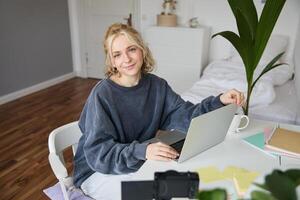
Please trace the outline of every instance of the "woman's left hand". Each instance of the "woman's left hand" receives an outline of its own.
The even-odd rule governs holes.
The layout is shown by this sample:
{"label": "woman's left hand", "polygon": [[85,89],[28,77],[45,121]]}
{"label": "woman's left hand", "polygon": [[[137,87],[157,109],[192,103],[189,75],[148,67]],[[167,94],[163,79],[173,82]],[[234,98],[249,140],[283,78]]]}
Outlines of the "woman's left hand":
{"label": "woman's left hand", "polygon": [[240,106],[243,106],[245,102],[244,101],[245,97],[244,99],[244,94],[241,92],[235,89],[232,89],[224,93],[220,96],[220,100],[224,105],[231,104],[236,104]]}

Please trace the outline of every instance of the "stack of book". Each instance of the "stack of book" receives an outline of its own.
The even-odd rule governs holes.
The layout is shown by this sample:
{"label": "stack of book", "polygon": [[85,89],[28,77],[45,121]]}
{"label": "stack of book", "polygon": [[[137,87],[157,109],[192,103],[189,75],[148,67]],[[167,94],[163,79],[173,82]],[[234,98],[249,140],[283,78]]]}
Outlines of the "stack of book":
{"label": "stack of book", "polygon": [[267,153],[270,155],[274,155],[287,156],[300,159],[300,132],[293,131],[286,129],[276,127],[272,130],[263,130],[265,131],[242,139],[242,140],[265,153]]}
{"label": "stack of book", "polygon": [[298,132],[285,129],[281,128],[276,128],[273,133],[270,139],[266,142],[265,149],[265,150],[275,154],[287,156],[291,157],[300,158],[300,133]]}

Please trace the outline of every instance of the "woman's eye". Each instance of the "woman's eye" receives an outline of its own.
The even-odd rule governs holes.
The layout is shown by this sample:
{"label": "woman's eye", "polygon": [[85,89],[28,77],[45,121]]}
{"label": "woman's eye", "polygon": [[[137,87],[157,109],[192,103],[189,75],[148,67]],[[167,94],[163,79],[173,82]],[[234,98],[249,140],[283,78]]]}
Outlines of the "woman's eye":
{"label": "woman's eye", "polygon": [[132,52],[135,52],[136,50],[136,48],[135,47],[128,49]]}
{"label": "woman's eye", "polygon": [[113,55],[114,58],[116,58],[120,56],[120,54],[117,54]]}

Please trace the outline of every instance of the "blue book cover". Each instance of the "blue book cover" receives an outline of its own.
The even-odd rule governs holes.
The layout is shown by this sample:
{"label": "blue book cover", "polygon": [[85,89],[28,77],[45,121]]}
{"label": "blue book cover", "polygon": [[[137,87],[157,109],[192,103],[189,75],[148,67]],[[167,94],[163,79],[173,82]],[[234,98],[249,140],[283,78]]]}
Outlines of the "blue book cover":
{"label": "blue book cover", "polygon": [[243,141],[248,144],[257,149],[266,154],[274,157],[275,156],[277,155],[273,153],[265,150],[265,139],[266,137],[264,132],[262,132],[260,133],[243,138]]}
{"label": "blue book cover", "polygon": [[263,132],[253,135],[249,136],[250,137],[243,138],[244,141],[249,144],[259,149],[260,150],[264,150],[265,142],[265,136]]}

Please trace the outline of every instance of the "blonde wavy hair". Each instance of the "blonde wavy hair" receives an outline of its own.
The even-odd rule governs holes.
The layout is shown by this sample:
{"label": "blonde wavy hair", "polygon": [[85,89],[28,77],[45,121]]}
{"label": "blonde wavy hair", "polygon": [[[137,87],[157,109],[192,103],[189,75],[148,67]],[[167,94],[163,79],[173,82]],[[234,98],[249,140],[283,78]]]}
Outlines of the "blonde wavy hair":
{"label": "blonde wavy hair", "polygon": [[151,72],[154,68],[155,62],[153,58],[152,54],[150,50],[144,42],[140,34],[135,29],[128,25],[119,23],[115,23],[110,26],[107,30],[105,34],[104,42],[103,42],[105,54],[106,54],[105,63],[106,67],[105,68],[105,74],[108,78],[109,77],[118,73],[117,69],[112,65],[112,44],[115,38],[119,36],[120,35],[125,35],[128,39],[131,42],[135,45],[140,49],[142,50],[143,56],[143,63],[141,69],[141,73],[146,73]]}

